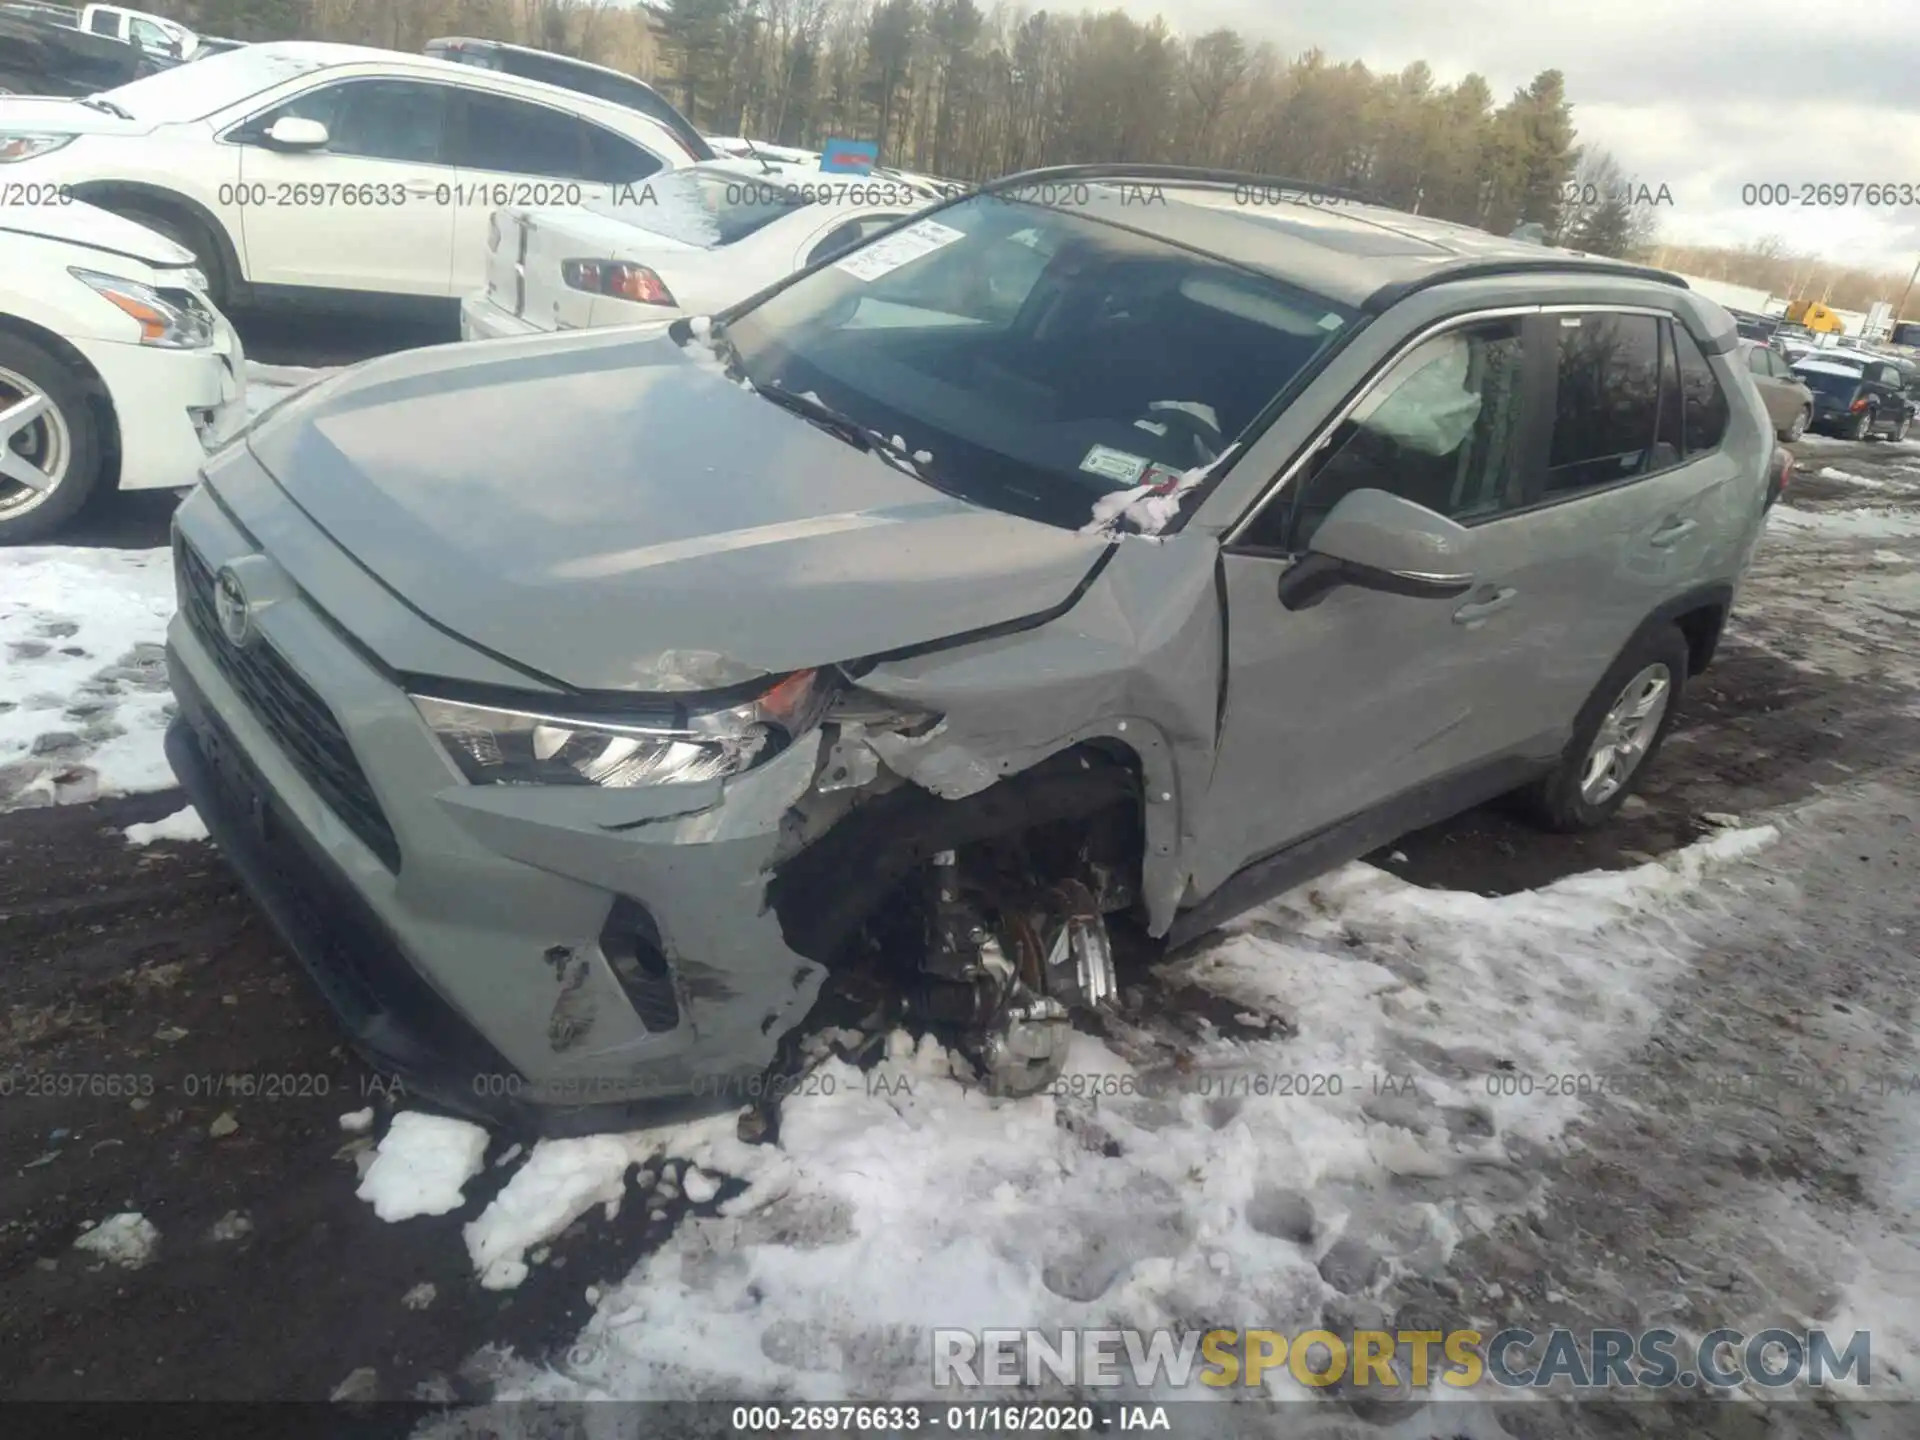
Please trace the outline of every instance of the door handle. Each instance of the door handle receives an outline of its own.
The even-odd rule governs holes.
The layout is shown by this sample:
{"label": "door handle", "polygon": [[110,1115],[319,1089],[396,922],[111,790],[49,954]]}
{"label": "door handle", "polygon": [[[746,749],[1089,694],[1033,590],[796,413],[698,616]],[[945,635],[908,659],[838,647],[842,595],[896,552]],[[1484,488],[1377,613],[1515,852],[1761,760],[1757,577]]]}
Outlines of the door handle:
{"label": "door handle", "polygon": [[1517,590],[1512,588],[1497,588],[1487,594],[1485,599],[1465,603],[1453,612],[1454,623],[1466,626],[1473,626],[1510,605],[1517,596]]}
{"label": "door handle", "polygon": [[1690,533],[1696,528],[1696,522],[1689,520],[1676,520],[1666,524],[1652,535],[1649,543],[1656,548],[1669,548]]}

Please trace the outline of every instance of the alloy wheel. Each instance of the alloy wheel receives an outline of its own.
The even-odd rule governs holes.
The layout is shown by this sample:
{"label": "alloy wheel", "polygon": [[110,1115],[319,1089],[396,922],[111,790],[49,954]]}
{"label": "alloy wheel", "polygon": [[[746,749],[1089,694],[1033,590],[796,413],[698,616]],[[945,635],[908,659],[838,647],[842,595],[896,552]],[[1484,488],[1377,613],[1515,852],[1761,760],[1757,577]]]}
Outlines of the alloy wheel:
{"label": "alloy wheel", "polygon": [[1581,784],[1581,798],[1590,805],[1603,805],[1617,795],[1631,779],[1658,733],[1671,698],[1672,676],[1664,662],[1646,666],[1624,687],[1603,720],[1588,753]]}
{"label": "alloy wheel", "polygon": [[73,441],[66,419],[48,394],[25,375],[0,367],[0,517],[13,518],[39,507],[57,490],[66,477],[73,454]]}

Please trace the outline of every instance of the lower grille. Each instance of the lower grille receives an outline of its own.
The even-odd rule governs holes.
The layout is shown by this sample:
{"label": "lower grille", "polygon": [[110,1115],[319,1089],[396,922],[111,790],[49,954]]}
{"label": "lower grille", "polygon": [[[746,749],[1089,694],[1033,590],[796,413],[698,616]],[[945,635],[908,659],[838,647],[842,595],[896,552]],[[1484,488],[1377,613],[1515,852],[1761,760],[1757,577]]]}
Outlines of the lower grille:
{"label": "lower grille", "polygon": [[271,646],[261,641],[239,648],[226,639],[217,616],[214,574],[205,561],[177,535],[174,548],[182,611],[222,673],[304,779],[334,814],[391,872],[400,870],[398,842],[338,721],[317,693]]}

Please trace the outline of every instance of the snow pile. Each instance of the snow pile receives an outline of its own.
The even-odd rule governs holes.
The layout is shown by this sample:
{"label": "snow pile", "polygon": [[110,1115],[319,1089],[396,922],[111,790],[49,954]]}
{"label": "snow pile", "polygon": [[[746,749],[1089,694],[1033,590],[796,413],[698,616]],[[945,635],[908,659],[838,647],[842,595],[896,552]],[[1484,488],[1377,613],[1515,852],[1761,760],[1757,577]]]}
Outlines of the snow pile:
{"label": "snow pile", "polygon": [[1252,915],[1169,977],[1222,995],[1237,1012],[1291,1020],[1298,1038],[1233,1039],[1207,1028],[1197,1040],[1152,1005],[1101,1040],[1075,1033],[1064,1094],[998,1102],[956,1079],[956,1059],[935,1042],[896,1033],[871,1073],[829,1059],[808,1091],[783,1105],[779,1146],[745,1147],[732,1138],[733,1119],[572,1145],[550,1165],[569,1181],[528,1185],[527,1200],[565,1188],[569,1197],[514,1234],[517,1245],[616,1193],[618,1174],[646,1153],[664,1153],[748,1183],[714,1218],[690,1219],[603,1300],[559,1371],[508,1366],[499,1399],[770,1395],[807,1400],[924,1395],[932,1327],[1261,1325],[1303,1328],[1405,1274],[1439,1274],[1461,1238],[1529,1205],[1537,1180],[1528,1157],[1579,1112],[1578,1102],[1501,1083],[1511,1077],[1602,1071],[1630,1055],[1694,953],[1686,922],[1739,903],[1729,891],[1773,830],[1732,830],[1660,862],[1501,898],[1421,890],[1366,866],[1348,866]]}
{"label": "snow pile", "polygon": [[156,841],[190,842],[208,839],[208,832],[204,822],[195,809],[190,805],[156,822],[137,823],[124,828],[123,834],[128,844],[138,847],[144,847]]}
{"label": "snow pile", "polygon": [[[557,1235],[597,1205],[610,1221],[617,1216],[627,1192],[627,1170],[659,1157],[662,1140],[670,1136],[681,1152],[696,1148],[702,1156],[723,1156],[734,1165],[752,1166],[759,1156],[732,1137],[737,1121],[728,1115],[667,1131],[541,1141],[483,1213],[465,1227],[464,1234],[471,1259],[486,1289],[513,1289],[527,1276],[526,1252]],[[640,1194],[636,1202],[644,1206],[647,1196]]]}
{"label": "snow pile", "polygon": [[444,1215],[463,1204],[463,1188],[483,1167],[489,1137],[485,1129],[470,1122],[408,1110],[395,1116],[362,1180],[356,1195],[372,1204],[380,1219],[393,1222],[424,1215]]}
{"label": "snow pile", "polygon": [[0,550],[0,811],[168,787],[175,783],[161,746],[172,708],[163,650],[165,627],[174,610],[174,586],[169,551],[25,547]]}
{"label": "snow pile", "polygon": [[159,1233],[156,1227],[138,1212],[122,1212],[83,1232],[74,1242],[76,1248],[127,1268],[139,1268],[149,1261],[158,1243]]}

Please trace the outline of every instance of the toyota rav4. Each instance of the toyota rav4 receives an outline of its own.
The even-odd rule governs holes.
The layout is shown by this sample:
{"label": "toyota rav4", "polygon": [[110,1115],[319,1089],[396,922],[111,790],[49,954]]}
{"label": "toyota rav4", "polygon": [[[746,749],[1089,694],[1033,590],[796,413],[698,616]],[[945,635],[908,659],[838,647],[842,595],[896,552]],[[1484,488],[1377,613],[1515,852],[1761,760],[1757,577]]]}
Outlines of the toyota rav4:
{"label": "toyota rav4", "polygon": [[970,1055],[992,1092],[1029,1093],[1059,1072],[1075,1011],[1109,1003],[1118,925],[1173,946],[1403,832],[1510,793],[1559,830],[1605,822],[1659,750],[1689,681],[1709,663],[1773,496],[1771,428],[1725,312],[1667,273],[1522,243],[1333,196],[1246,206],[1257,176],[1099,166],[1017,176],[903,222],[711,318],[421,350],[360,365],[279,406],[213,459],[177,519],[171,759],[218,842],[375,1062],[448,1103],[562,1129],[740,1096],[789,1061],[824,996],[878,994]]}

